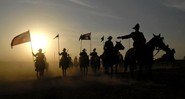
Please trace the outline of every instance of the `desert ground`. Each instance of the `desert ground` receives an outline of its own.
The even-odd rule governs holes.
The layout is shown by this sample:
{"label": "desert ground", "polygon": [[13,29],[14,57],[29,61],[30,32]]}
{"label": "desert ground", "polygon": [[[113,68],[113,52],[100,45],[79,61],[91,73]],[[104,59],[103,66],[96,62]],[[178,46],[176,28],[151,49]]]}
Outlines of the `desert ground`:
{"label": "desert ground", "polygon": [[[62,71],[58,68],[57,64],[51,65],[49,69],[45,73],[44,79],[40,80],[37,79],[35,73],[32,63],[26,63],[18,62],[14,63],[6,62],[1,62],[0,67],[1,65],[0,76],[0,98],[3,99],[185,99],[185,66],[184,62],[177,62],[172,66],[168,66],[163,63],[154,64],[155,69],[153,69],[153,78],[149,80],[142,80],[138,81],[137,78],[131,78],[129,73],[124,73],[121,67],[118,73],[111,76],[108,74],[104,74],[103,68],[95,74],[94,74],[89,66],[89,71],[86,76],[82,75],[78,67],[73,67],[68,69],[66,78],[62,76]],[[134,74],[137,76],[137,73]]]}

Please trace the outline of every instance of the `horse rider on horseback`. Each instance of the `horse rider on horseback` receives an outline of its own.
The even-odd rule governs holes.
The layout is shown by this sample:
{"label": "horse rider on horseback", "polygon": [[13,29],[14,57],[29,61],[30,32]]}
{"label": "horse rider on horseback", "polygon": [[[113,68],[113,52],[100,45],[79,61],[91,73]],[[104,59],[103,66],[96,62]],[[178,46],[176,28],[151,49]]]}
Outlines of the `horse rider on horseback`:
{"label": "horse rider on horseback", "polygon": [[60,53],[60,52],[57,54],[62,55],[62,58],[67,58],[67,54],[68,55],[66,51],[66,48],[63,48],[63,52]]}
{"label": "horse rider on horseback", "polygon": [[58,54],[62,56],[59,64],[61,65],[59,65],[61,68],[62,62],[63,62],[68,59],[68,53],[66,52],[66,48],[63,48],[63,52],[60,53],[59,51]]}
{"label": "horse rider on horseback", "polygon": [[105,42],[104,49],[104,54],[103,52],[104,56],[105,58],[106,56],[106,58],[111,60],[111,57],[113,57],[114,45],[112,41],[110,40],[112,40],[112,36],[110,36],[106,39],[109,39]]}
{"label": "horse rider on horseback", "polygon": [[146,40],[143,33],[139,31],[140,26],[141,25],[137,24],[132,28],[136,31],[134,32],[133,32],[127,35],[123,36],[120,36],[116,38],[119,39],[125,39],[132,38],[134,42],[133,43],[133,47],[135,48],[136,54],[137,59],[141,59],[144,54],[145,54]]}
{"label": "horse rider on horseback", "polygon": [[98,56],[96,50],[96,48],[94,48],[92,53],[90,53],[90,56],[95,57],[97,57]]}
{"label": "horse rider on horseback", "polygon": [[39,52],[35,54],[32,52],[32,55],[36,57],[35,64],[36,70],[37,72],[38,67],[37,66],[41,63],[45,63],[44,59],[45,61],[45,56],[43,52],[42,54],[42,49],[41,48],[38,50]]}
{"label": "horse rider on horseback", "polygon": [[86,52],[86,51],[85,47],[82,51],[81,53],[80,51],[80,56],[79,61],[81,70],[82,72],[82,67],[86,67],[86,70],[89,65],[89,57]]}
{"label": "horse rider on horseback", "polygon": [[112,40],[112,36],[110,36],[106,39],[108,39],[105,43],[104,47],[104,51],[108,52],[112,52],[114,48],[113,42],[110,40]]}
{"label": "horse rider on horseback", "polygon": [[94,64],[95,60],[99,58],[97,52],[96,51],[96,47],[95,49],[94,47],[93,52],[90,53],[91,59],[91,66]]}
{"label": "horse rider on horseback", "polygon": [[80,51],[80,56],[83,57],[88,57],[87,52],[86,54],[86,50],[85,47],[82,51],[81,53]]}

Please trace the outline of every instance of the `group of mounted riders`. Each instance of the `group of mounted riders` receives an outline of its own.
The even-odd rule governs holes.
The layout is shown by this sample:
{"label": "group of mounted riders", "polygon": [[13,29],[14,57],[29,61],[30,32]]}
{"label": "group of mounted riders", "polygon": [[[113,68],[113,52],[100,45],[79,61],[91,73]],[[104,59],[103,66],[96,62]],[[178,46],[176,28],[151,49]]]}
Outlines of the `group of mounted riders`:
{"label": "group of mounted riders", "polygon": [[[146,69],[148,72],[150,76],[152,67],[153,59],[153,51],[157,48],[166,51],[166,54],[170,53],[171,50],[168,45],[165,45],[163,41],[164,38],[159,35],[154,35],[154,37],[148,42],[146,42],[146,38],[145,38],[143,33],[139,31],[141,25],[137,24],[133,27],[135,31],[127,35],[122,36],[118,36],[117,39],[127,39],[132,38],[133,42],[133,48],[131,48],[126,52],[125,57],[124,64],[125,68],[125,72],[127,72],[128,65],[132,74],[132,76],[135,69],[136,71],[135,67],[138,66],[139,68],[139,77],[141,77],[143,73],[143,69]],[[114,70],[116,74],[117,72],[117,67],[119,63],[123,60],[123,56],[120,54],[119,50],[124,50],[124,46],[120,42],[116,42],[116,43],[115,47],[113,43],[111,40],[112,40],[112,36],[110,36],[106,39],[108,39],[105,43],[103,48],[104,50],[103,54],[99,56],[98,55],[95,48],[94,47],[93,52],[90,53],[90,60],[85,48],[80,52],[79,63],[80,68],[84,75],[87,74],[89,64],[95,72],[100,69],[100,58],[102,61],[103,66],[105,69],[105,73],[109,73],[109,66],[111,69],[111,74],[113,74]],[[69,66],[71,63],[71,59],[65,48],[64,47],[63,52],[59,53],[58,54],[62,56],[60,60],[59,65],[62,69],[63,71],[63,75],[66,76],[66,70]],[[42,52],[42,49],[39,49],[39,52],[36,54],[32,54],[36,57],[36,61],[35,63],[36,69],[34,70],[38,71],[41,70],[41,74],[37,74],[42,76],[42,72],[44,72],[45,60],[45,56]],[[75,57],[76,61],[77,63],[77,57]]]}

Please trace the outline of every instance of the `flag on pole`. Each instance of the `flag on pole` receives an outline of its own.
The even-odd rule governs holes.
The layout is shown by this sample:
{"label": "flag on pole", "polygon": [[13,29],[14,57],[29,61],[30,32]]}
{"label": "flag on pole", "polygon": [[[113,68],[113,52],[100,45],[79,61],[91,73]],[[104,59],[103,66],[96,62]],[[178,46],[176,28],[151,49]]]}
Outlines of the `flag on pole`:
{"label": "flag on pole", "polygon": [[59,33],[58,35],[57,35],[52,39],[58,38],[59,37]]}
{"label": "flag on pole", "polygon": [[82,33],[79,39],[80,40],[91,40],[91,31],[90,33],[83,34],[82,36]]}
{"label": "flag on pole", "polygon": [[13,48],[13,46],[24,43],[29,42],[31,41],[30,34],[29,30],[25,32],[20,34],[21,35],[17,35],[16,38],[15,36],[11,42],[11,48]]}
{"label": "flag on pole", "polygon": [[105,36],[101,37],[101,42],[104,41],[104,37]]}

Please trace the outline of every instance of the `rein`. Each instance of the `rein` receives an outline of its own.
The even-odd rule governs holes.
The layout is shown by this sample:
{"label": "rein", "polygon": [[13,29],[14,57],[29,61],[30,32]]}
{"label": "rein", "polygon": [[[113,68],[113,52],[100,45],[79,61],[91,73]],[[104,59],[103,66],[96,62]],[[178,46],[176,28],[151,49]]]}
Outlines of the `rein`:
{"label": "rein", "polygon": [[157,55],[161,49],[158,48],[157,51],[153,56],[153,57]]}

